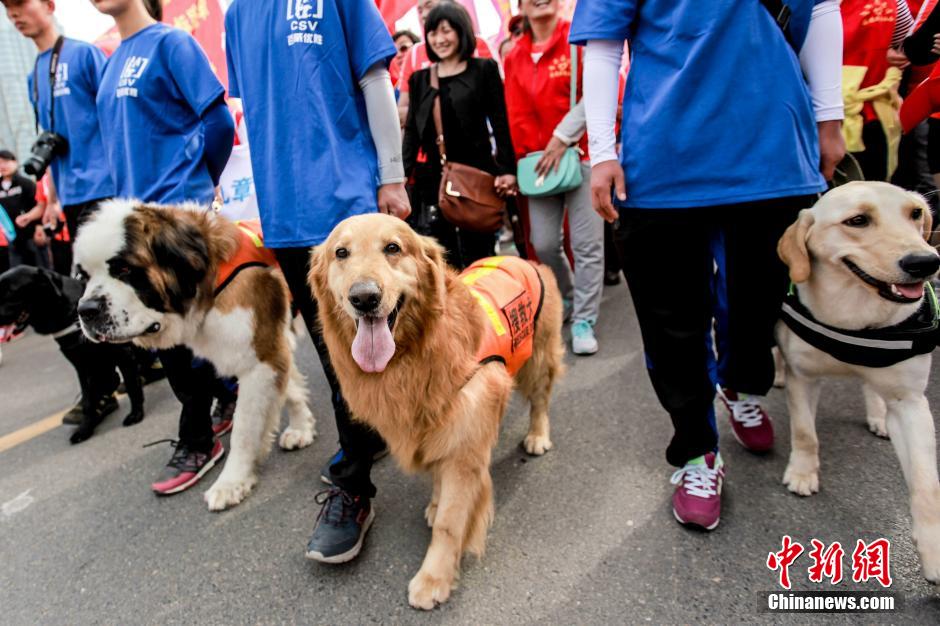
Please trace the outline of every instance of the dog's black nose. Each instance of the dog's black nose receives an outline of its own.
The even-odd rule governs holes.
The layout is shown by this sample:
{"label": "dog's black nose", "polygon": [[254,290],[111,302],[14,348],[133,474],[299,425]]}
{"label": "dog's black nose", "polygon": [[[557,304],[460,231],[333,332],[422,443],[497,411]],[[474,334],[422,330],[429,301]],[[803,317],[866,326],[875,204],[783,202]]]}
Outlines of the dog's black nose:
{"label": "dog's black nose", "polygon": [[80,300],[77,310],[81,319],[88,321],[93,321],[99,318],[104,314],[106,306],[105,299],[101,297],[94,297]]}
{"label": "dog's black nose", "polygon": [[926,278],[934,274],[940,267],[940,256],[933,253],[918,253],[916,254],[909,254],[900,259],[899,265],[906,273],[915,278]]}
{"label": "dog's black nose", "polygon": [[358,311],[362,313],[369,313],[375,311],[381,301],[382,293],[378,285],[373,280],[354,283],[350,289],[348,298],[353,307]]}

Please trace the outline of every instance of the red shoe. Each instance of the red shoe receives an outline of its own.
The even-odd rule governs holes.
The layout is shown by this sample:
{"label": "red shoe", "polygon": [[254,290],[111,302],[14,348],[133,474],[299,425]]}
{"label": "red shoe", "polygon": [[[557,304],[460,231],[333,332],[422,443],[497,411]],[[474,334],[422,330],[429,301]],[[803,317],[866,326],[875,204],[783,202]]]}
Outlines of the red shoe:
{"label": "red shoe", "polygon": [[216,439],[210,453],[195,452],[173,441],[176,449],[159,480],[151,485],[152,490],[158,495],[171,495],[184,491],[197,483],[215,464],[223,456],[225,451],[220,440]]}
{"label": "red shoe", "polygon": [[774,438],[774,433],[771,419],[762,406],[759,396],[740,394],[728,389],[724,389],[719,386],[716,391],[728,410],[733,433],[741,445],[753,452],[767,452],[773,448]]}
{"label": "red shoe", "polygon": [[677,486],[672,498],[674,516],[680,523],[697,526],[707,530],[712,530],[718,526],[720,520],[721,504],[720,498],[724,475],[723,463],[720,456],[712,452],[690,461],[682,468],[676,471],[670,481]]}

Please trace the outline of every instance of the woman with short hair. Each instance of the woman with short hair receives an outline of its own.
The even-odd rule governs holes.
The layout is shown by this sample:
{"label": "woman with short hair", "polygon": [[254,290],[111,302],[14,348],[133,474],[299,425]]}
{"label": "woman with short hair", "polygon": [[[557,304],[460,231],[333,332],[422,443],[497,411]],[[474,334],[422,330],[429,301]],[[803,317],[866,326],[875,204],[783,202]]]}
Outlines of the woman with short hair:
{"label": "woman with short hair", "polygon": [[[410,104],[404,131],[403,157],[406,175],[415,174],[415,197],[420,212],[425,214],[437,205],[442,168],[433,113],[434,99],[440,94],[442,124],[448,161],[478,168],[495,176],[495,190],[502,195],[514,194],[516,184],[514,154],[508,124],[502,81],[496,60],[473,58],[476,42],[470,18],[465,9],[456,3],[444,2],[432,9],[425,23],[428,56],[435,65],[414,73],[409,80]],[[477,260],[495,254],[496,234],[475,232],[457,228],[441,214],[430,222],[430,233],[446,248],[448,261],[461,270]],[[429,167],[416,168],[420,148],[426,156]],[[431,87],[431,73],[434,68],[438,72],[440,89]],[[489,122],[495,141],[495,155],[490,139]]]}

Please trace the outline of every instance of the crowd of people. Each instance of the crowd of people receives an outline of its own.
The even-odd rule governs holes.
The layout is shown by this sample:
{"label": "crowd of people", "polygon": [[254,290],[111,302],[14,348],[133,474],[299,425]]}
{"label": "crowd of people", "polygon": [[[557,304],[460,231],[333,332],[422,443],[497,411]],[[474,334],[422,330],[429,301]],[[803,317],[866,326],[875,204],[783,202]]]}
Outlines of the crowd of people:
{"label": "crowd of people", "polygon": [[[574,354],[590,356],[603,348],[595,331],[604,283],[626,277],[641,332],[650,380],[675,429],[665,457],[675,467],[673,507],[678,521],[710,529],[719,525],[724,472],[715,419],[715,395],[726,405],[735,436],[748,450],[765,451],[773,446],[773,424],[762,403],[774,380],[773,330],[789,279],[775,249],[784,229],[854,162],[868,180],[888,180],[930,195],[940,174],[940,122],[932,117],[901,138],[900,97],[928,77],[939,54],[931,30],[935,1],[879,0],[877,12],[861,0],[720,1],[662,0],[578,0],[572,21],[565,20],[559,0],[519,0],[519,14],[495,52],[475,31],[466,9],[450,0],[418,0],[424,40],[408,30],[390,34],[372,0],[322,0],[316,12],[306,0],[279,3],[233,0],[224,20],[230,97],[243,109],[265,245],[273,249],[328,379],[341,447],[322,470],[327,489],[307,551],[337,563],[357,556],[375,489],[369,473],[386,446],[374,432],[351,418],[317,324],[317,305],[306,284],[310,250],[347,216],[378,211],[400,217],[445,246],[448,262],[459,269],[496,253],[499,234],[452,221],[441,205],[452,163],[474,169],[506,207],[506,227],[517,230],[518,252],[547,264],[559,280]],[[94,46],[61,36],[53,22],[54,0],[2,0],[13,23],[40,51],[29,85],[39,127],[64,137],[69,148],[51,160],[51,182],[41,186],[19,172],[13,153],[0,150],[0,201],[14,223],[11,263],[52,264],[47,241],[59,231],[59,205],[71,237],[107,197],[133,197],[145,202],[212,204],[233,143],[234,126],[225,91],[193,37],[161,23],[161,0],[91,0],[98,10],[113,17],[122,42],[108,60]],[[229,427],[238,381],[218,380],[211,365],[179,347],[156,355],[182,408],[175,451],[152,490],[166,496],[194,485],[225,452],[219,437]]]}

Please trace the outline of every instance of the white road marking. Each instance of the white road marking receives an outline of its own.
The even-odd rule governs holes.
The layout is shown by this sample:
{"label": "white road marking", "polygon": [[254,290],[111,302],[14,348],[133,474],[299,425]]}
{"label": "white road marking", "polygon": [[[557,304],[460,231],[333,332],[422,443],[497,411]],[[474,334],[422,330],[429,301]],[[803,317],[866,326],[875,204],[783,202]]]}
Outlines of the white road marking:
{"label": "white road marking", "polygon": [[9,518],[16,514],[21,512],[30,506],[35,500],[30,494],[31,489],[28,489],[11,500],[2,504],[0,507],[0,511],[4,518]]}

